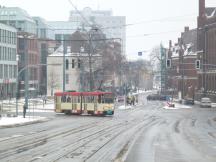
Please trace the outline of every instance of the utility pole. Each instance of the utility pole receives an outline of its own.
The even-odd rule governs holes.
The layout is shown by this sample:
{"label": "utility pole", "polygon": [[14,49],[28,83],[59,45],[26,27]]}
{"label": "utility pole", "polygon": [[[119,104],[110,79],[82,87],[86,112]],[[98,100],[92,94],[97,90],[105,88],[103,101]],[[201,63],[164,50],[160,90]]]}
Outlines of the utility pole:
{"label": "utility pole", "polygon": [[63,39],[64,39],[62,34],[62,39],[63,51],[63,92],[65,92],[65,55],[67,51],[67,49],[65,45],[65,41]]}
{"label": "utility pole", "polygon": [[179,38],[180,54],[179,52],[181,67],[180,65],[181,73],[181,77],[182,81],[181,88],[181,99],[184,99],[184,52],[182,48],[182,40],[183,39]]}
{"label": "utility pole", "polygon": [[93,91],[93,84],[92,69],[92,54],[93,56],[92,42],[91,33],[89,33],[89,50],[88,54],[89,58],[89,71],[90,85],[90,91]]}
{"label": "utility pole", "polygon": [[[207,57],[206,57],[208,52],[207,49],[207,39],[208,41],[207,36],[207,30],[208,30],[206,26],[204,29],[204,50],[202,58],[203,64],[203,65],[207,64]],[[207,89],[206,84],[206,66],[202,66],[203,72],[203,78],[202,76],[203,81],[203,85],[202,85],[204,89],[203,90],[203,97],[206,97],[206,87]]]}
{"label": "utility pole", "polygon": [[[26,68],[25,71],[25,101],[26,109],[28,109],[28,103],[29,89],[29,81],[28,68]],[[25,62],[25,66],[28,66],[28,41],[26,36],[24,36],[23,40],[24,38],[24,50]]]}

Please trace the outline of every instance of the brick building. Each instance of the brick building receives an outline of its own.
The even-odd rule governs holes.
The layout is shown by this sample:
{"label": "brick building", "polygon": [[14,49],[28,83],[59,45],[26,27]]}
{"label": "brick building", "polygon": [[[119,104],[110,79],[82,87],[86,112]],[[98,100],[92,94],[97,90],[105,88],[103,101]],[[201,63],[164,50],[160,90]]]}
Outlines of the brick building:
{"label": "brick building", "polygon": [[[17,52],[19,56],[18,67],[19,71],[23,69],[25,66],[32,65],[38,65],[39,63],[39,57],[38,42],[37,37],[29,33],[23,32],[18,32],[17,47]],[[39,73],[38,68],[34,67],[29,67],[28,70],[29,89],[29,93],[31,96],[36,95],[37,91],[38,93],[39,79]],[[25,78],[25,72],[21,72],[19,76],[20,80],[19,85],[20,95],[23,96],[25,91],[25,82],[24,84]]]}
{"label": "brick building", "polygon": [[168,79],[167,83],[168,89],[169,90],[174,94],[180,98],[193,98],[195,94],[195,89],[197,89],[198,83],[197,70],[195,67],[195,62],[197,59],[197,29],[195,29],[189,30],[189,27],[185,27],[185,31],[181,33],[181,37],[179,38],[177,43],[173,46],[171,41],[170,40],[169,47],[168,56],[167,56],[171,61],[171,67],[167,69]]}
{"label": "brick building", "polygon": [[198,73],[199,75],[199,79],[198,90],[197,94],[198,98],[205,96],[209,96],[212,100],[216,100],[216,45],[215,47],[216,41],[216,8],[213,8],[205,7],[205,0],[199,0],[199,15],[197,20],[198,22],[198,33],[197,37],[198,44],[198,48],[197,48],[199,52],[198,59],[202,60],[201,61],[201,68]]}

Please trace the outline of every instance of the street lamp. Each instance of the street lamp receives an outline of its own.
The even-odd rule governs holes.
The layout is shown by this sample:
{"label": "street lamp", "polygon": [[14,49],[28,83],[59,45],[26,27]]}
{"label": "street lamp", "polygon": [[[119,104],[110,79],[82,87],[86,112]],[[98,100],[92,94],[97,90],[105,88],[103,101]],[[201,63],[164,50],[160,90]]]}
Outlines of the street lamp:
{"label": "street lamp", "polygon": [[85,50],[84,47],[81,46],[80,49],[80,53],[78,61],[78,64],[80,64],[80,68],[79,66],[80,70],[80,91],[83,91],[83,71],[84,65],[83,67],[84,63],[83,59],[81,59],[81,53],[84,53]]}
{"label": "street lamp", "polygon": [[[22,38],[24,41],[24,65],[26,66],[30,65],[28,63],[29,58],[28,57],[28,39],[31,40],[29,39],[34,38],[34,35],[31,35],[25,34],[23,35],[19,35],[18,38]],[[26,107],[28,110],[28,100],[29,90],[28,92],[29,86],[29,75],[28,68],[25,68],[19,72],[21,73],[24,69],[25,71],[25,101]],[[18,112],[17,112],[18,110],[16,109],[16,113],[18,116]],[[16,83],[17,85],[17,82]],[[16,97],[17,99],[17,96]]]}
{"label": "street lamp", "polygon": [[[28,65],[23,68],[18,72],[16,80],[16,116],[18,116],[18,87],[19,77],[22,72],[27,69],[31,67],[35,67],[35,68],[39,66],[43,66],[54,65],[62,65],[60,64],[38,64],[36,65]],[[25,97],[26,101],[25,103],[28,104],[28,97],[29,96]],[[27,90],[28,92],[28,89]]]}

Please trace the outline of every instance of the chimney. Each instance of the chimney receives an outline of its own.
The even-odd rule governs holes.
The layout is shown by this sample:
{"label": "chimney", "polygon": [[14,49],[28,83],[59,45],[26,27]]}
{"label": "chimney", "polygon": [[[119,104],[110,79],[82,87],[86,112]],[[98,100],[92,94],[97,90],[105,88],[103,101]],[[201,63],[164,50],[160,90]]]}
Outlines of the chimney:
{"label": "chimney", "polygon": [[189,26],[187,26],[184,28],[184,32],[188,32],[189,30]]}
{"label": "chimney", "polygon": [[169,40],[169,49],[171,49],[172,45],[172,40]]}
{"label": "chimney", "polygon": [[199,17],[205,17],[205,0],[199,0]]}

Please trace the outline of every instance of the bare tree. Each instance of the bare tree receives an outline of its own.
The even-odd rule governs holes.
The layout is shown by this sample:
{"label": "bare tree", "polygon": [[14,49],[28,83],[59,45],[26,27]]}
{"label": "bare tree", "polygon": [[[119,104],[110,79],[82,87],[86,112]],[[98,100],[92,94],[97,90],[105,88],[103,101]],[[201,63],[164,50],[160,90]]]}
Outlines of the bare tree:
{"label": "bare tree", "polygon": [[54,89],[59,87],[59,81],[57,76],[54,70],[52,69],[51,73],[49,74],[48,81],[48,85],[51,91],[51,96],[53,96],[53,93]]}
{"label": "bare tree", "polygon": [[[89,83],[89,90],[93,91],[93,88],[96,88],[101,87],[102,83],[103,82],[107,79],[106,76],[112,75],[115,73],[119,73],[119,68],[121,64],[122,60],[124,60],[124,56],[122,56],[121,51],[121,44],[115,40],[111,40],[107,39],[104,33],[96,27],[92,27],[92,29],[88,32],[82,33],[84,32],[77,31],[73,34],[72,35],[70,39],[70,42],[68,42],[68,45],[71,46],[71,51],[77,53],[81,52],[80,51],[80,47],[83,47],[85,50],[84,54],[88,54],[88,68],[89,73],[84,75],[88,76]],[[101,66],[97,66],[96,70],[94,67],[99,62],[102,56],[102,60]],[[98,83],[100,85],[94,85]],[[98,57],[99,54],[101,57]]]}

